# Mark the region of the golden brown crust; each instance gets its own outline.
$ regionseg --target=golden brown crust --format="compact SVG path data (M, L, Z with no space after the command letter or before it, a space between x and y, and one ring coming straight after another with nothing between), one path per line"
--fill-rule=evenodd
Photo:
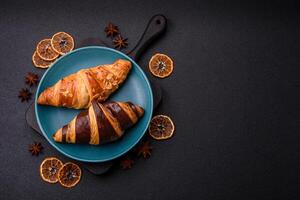
M99 143L99 134L97 122L95 114L93 108L93 106L90 106L88 111L90 123L90 130L91 132L89 144L96 145L100 144Z
M78 109L87 108L91 105L91 101L95 99L101 102L106 100L112 92L113 93L126 78L128 73L131 69L131 65L130 61L120 59L109 65L103 65L94 67L87 69L83 69L60 80L54 85L48 88L41 93L38 99L38 104L56 106L60 106Z
M69 123L69 127L66 137L66 142L69 143L74 143L76 142L76 138L75 125L76 120L77 116L71 121L70 125Z
M53 139L58 142L62 142L62 128L61 128L53 135Z

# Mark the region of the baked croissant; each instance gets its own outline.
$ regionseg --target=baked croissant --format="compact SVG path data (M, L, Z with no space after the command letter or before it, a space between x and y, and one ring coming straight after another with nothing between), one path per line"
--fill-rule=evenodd
M105 101L111 93L113 93L126 78L131 68L131 62L123 59L119 59L112 64L98 66L81 70L76 73L70 75L61 79L54 85L48 88L40 94L37 102L38 104L56 106L60 106L78 109L87 108L91 105L91 101L95 99L101 102Z
M53 136L54 141L62 143L82 143L96 145L114 141L121 137L124 133L125 129L127 129L132 126L142 117L144 113L144 109L142 107L135 105L130 102L107 102L102 104L94 100L88 110L81 111L70 123L64 126L57 131Z

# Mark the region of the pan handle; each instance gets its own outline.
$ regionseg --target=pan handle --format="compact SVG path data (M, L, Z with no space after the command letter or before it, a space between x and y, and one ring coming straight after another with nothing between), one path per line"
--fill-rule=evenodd
M128 54L133 60L137 61L139 58L141 54L149 45L151 43L161 35L165 32L167 25L167 20L165 16L160 14L153 16L148 23L148 24L144 32L141 37L141 38L137 44Z

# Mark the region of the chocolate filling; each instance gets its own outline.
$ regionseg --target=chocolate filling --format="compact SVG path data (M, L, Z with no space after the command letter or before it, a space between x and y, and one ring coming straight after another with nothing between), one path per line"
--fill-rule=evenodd
M86 110L81 112L80 112L76 119L75 126L76 139L76 143L89 143L90 139L91 132L90 129L90 125L88 113L88 110Z

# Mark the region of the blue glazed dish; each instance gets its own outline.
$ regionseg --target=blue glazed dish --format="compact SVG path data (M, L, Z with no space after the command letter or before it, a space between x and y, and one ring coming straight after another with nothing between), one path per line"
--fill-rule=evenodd
M134 147L146 132L152 116L153 106L153 96L150 84L146 76L140 67L128 56L116 50L107 47L91 46L77 49L63 56L53 63L51 67L44 74L38 86L35 98L35 112L38 124L44 136L53 147L63 154L73 159L86 162L102 162L114 159L124 154ZM144 115L135 126L127 130L122 138L114 142L102 145L96 146L86 144L64 144L56 143L52 138L53 133L62 126L66 124L80 112L80 110L58 107L37 105L37 99L40 93L48 87L53 85L60 79L81 69L99 65L112 63L119 58L131 61L132 65L131 71L122 86L109 97L109 100L120 101L130 101L135 104L142 106L145 111Z

